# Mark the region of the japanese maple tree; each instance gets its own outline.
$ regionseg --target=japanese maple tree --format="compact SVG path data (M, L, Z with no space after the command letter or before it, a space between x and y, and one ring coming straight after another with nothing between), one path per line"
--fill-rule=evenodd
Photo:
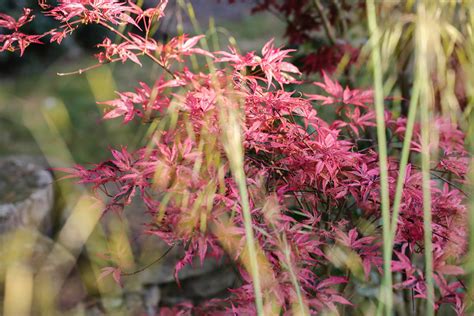
M196 306L186 303L161 308L162 314L206 314L219 312L240 315L257 314L316 313L348 306L358 308L357 304L377 298L356 288L364 284L379 286L382 272L380 212L380 173L376 144L369 131L376 125L372 90L342 86L324 72L322 82L314 82L314 93L304 95L299 89L300 70L288 61L294 50L275 47L271 40L259 52L239 53L235 46L223 51L212 52L198 47L204 36L177 36L165 43L157 41L151 34L152 25L162 17L167 1L158 1L154 7L143 9L132 1L104 0L59 0L56 6L40 0L45 14L58 21L58 27L43 34L23 34L20 28L34 18L29 8L18 18L0 14L0 26L5 32L0 35L1 51L18 51L23 55L28 45L49 42L59 43L83 24L99 24L121 40L106 38L98 45L97 64L74 73L80 73L107 63L131 61L139 66L145 57L163 68L162 75L153 82L138 82L134 91L117 92L117 99L99 102L104 106L103 118L159 124L142 149L130 151L125 146L111 150L110 160L87 166L72 166L66 172L81 183L90 184L95 192L108 201L105 211L126 209L136 195L143 201L151 220L143 228L143 233L155 235L170 245L184 245L186 254L176 265L176 274L196 257L202 261L209 256L234 260L242 279L242 285L230 290L229 298L212 300ZM449 304L459 314L463 314L465 289L460 277L464 272L461 266L467 243L467 219L466 194L459 186L465 182L469 157L464 145L464 135L458 126L439 116L433 123L441 133L437 143L431 145L439 152L432 162L432 204L436 305ZM418 299L426 298L425 275L418 259L424 253L422 177L416 162L420 151L420 127L416 126L411 148L412 158L406 172L391 264L395 279L394 290L401 298L404 291L409 291ZM385 121L389 136L389 194L393 201L398 174L399 152L397 145L405 137L406 119L385 111ZM208 63L200 71L192 70L188 62L193 55ZM323 120L317 113L329 107L334 109L335 118L330 121ZM120 267L105 267L104 271L120 281ZM258 276L252 261L252 254L258 262ZM126 34L121 32L122 25L128 25Z

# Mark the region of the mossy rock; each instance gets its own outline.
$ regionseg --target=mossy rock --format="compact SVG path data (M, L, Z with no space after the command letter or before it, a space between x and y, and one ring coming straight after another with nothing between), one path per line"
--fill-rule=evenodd
M12 231L20 227L34 227L41 231L45 231L49 229L51 218L51 211L54 203L53 194L53 177L45 168L26 159L16 156L9 157L0 159L0 234L8 231Z

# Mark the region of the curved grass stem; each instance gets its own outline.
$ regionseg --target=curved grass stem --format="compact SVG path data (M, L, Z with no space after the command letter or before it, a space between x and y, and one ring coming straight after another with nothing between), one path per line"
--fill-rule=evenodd
M420 82L417 77L414 84L410 100L408 117L400 161L398 176L394 200L392 209L391 230L391 245L393 250L393 244L396 232L400 207L406 174L406 170L410 152L411 140L412 140L414 124L416 120L416 115L418 107L418 103L420 90Z
M260 278L255 241L252 224L250 209L248 192L246 184L243 167L236 170L234 174L235 181L237 182L241 199L241 203L244 222L246 241L247 239L246 245L248 252L249 259L252 278L255 295L255 300L258 316L264 315L263 310L263 300L261 288Z

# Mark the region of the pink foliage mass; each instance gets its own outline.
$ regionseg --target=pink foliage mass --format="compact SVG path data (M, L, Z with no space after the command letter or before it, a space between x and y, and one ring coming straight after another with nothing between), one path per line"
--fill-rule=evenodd
M20 35L19 28L33 19L29 9L17 20L6 15L0 15L0 26L13 32L1 38L4 50L20 50L46 36L58 43L82 24L95 23L114 30L116 25L129 24L135 31L120 35L123 41L117 43L107 37L98 47L104 50L98 55L99 63L129 60L141 65L140 58L149 58L167 70L152 85L140 82L134 92L117 92L117 99L100 102L107 107L103 119L121 118L125 124L138 117L144 122L163 119L172 106L177 114L175 126L152 136L148 146L132 152L125 147L112 150L110 160L89 167L77 166L66 171L72 176L104 192L109 198L106 210L122 210L137 195L143 200L152 219L144 228L144 232L158 236L169 244L186 244L186 256L176 265L176 274L196 256L202 260L207 256L235 258L244 284L232 290L229 298L209 301L197 306L185 303L161 310L164 315L227 312L240 315L255 314L253 286L249 274L239 260L245 247L245 233L239 191L233 178L221 138L214 138L215 144L204 144L210 135L221 135L225 125L220 124L219 113L222 104L227 104L240 113L246 181L250 194L250 203L254 233L270 268L263 290L276 298L284 312L289 312L297 299L288 266L294 271L305 303L312 312L353 304L356 286L361 282L379 282L381 273L380 176L376 143L367 136L375 124L372 91L344 88L324 73L323 82L314 82L320 93L304 95L298 92L298 69L287 60L292 50L277 49L270 40L259 54L252 52L242 55L233 47L227 51L209 52L196 47L202 37L176 37L165 43L159 43L148 35L152 22L162 16L167 1L159 1L155 8L145 10L130 2L111 0L60 0L57 6L43 5L47 14L60 22L58 29L39 35ZM460 265L466 246L466 195L457 185L465 181L469 157L464 145L464 134L454 125L441 117L434 121L441 135L433 148L437 150L437 160L432 162L432 204L435 282L438 289L435 305L450 304L460 315L463 310L464 283L454 277L464 273ZM423 255L423 201L421 172L414 162L407 168L392 262L393 272L401 275L394 287L395 291L410 290L419 298L426 297L424 272L415 259ZM389 176L390 198L394 198L400 151L393 145L403 140L407 118L394 116L387 110L385 118L390 138ZM188 57L197 54L212 59L214 70L202 73L178 66ZM334 108L336 118L329 123L320 117L316 109L322 105ZM360 270L333 257L337 249L349 254ZM412 146L413 162L420 151L420 130L416 126ZM120 270L108 267L103 271L120 281ZM187 204L181 201L167 196L186 196ZM195 209L204 198L209 207ZM212 156L203 149L203 145L216 150ZM372 229L363 229L360 223L372 223ZM227 239L222 239L217 232L227 230ZM283 235L288 246L282 247ZM295 91L287 91L290 83Z

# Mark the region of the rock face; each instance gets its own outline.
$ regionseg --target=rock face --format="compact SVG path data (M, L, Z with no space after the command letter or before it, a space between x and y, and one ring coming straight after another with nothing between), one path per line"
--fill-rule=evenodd
M141 272L138 276L143 284L148 287L157 285L160 291L159 303L166 306L176 304L185 301L190 301L196 304L204 300L217 297L222 297L228 295L227 289L231 288L237 285L239 281L237 274L227 262L219 262L215 259L210 257L205 259L201 265L199 258L194 259L192 265L186 265L178 274L180 285L178 285L174 277L174 271L177 261L183 257L184 253L183 249L176 248L172 251L158 263Z
M50 212L53 206L53 179L50 173L46 169L26 158L13 156L0 159L0 234L8 231L12 231L20 227L35 227L42 231L48 230L50 223Z
M238 274L232 266L229 259L224 257L221 261L209 256L201 263L197 256L192 263L184 266L178 275L179 286L175 278L175 264L184 257L185 252L182 245L176 245L172 249L156 236L146 234L142 231L146 228L143 224L150 222L150 218L145 211L145 206L138 198L130 207L124 211L124 216L129 228L129 239L135 258L136 270L147 267L135 275L123 277L124 282L137 282L141 288L139 297L142 301L144 313L136 315L156 315L162 306L170 306L183 302L190 302L196 305L206 300L214 298L223 298L230 295L228 289L240 286L240 279ZM124 301L128 303L128 299L130 295L136 300L136 293L128 292L125 285ZM109 214L102 219L102 223L106 223L109 218L117 215ZM168 253L158 261L151 265L156 259L161 257L166 251Z
M160 308L186 302L196 305L213 298L225 298L229 296L229 289L240 285L240 279L232 266L225 262L218 262L212 258L206 258L201 266L199 259L193 261L193 264L185 266L179 273L179 285L174 278L174 266L183 253L183 249L175 248L158 263L147 268L133 277L138 279L142 287L137 291L129 291L125 290L118 304L118 310L124 311L128 315L159 315ZM85 313L92 316L105 314L95 313L91 310ZM113 310L108 311L113 314Z
M227 260L218 261L212 258L206 258L202 264L198 258L181 270L178 276L180 285L176 281L174 275L175 264L184 256L183 246L175 246L161 260L149 266L151 262L165 252L169 248L158 237L143 233L144 224L150 220L144 211L144 207L140 201L125 213L129 228L131 247L136 260L136 268L147 267L142 272L124 277L125 287L116 297L113 293L107 293L110 297L97 297L95 292L86 287L85 281L88 277L80 269L75 257L59 244L43 233L49 232L53 202L53 179L43 161L25 156L0 157L0 312L2 308L2 292L10 269L19 263L26 267L32 274L34 285L34 301L31 307L33 311L53 303L48 291L52 287L58 287L58 294L54 299L54 306L62 311L80 311L86 315L108 315L119 311L126 315L156 315L162 306L168 306L183 302L198 304L207 299L225 297L229 294L228 289L239 285L239 277ZM103 217L101 224L107 223L107 217ZM94 298L98 303L87 303Z

